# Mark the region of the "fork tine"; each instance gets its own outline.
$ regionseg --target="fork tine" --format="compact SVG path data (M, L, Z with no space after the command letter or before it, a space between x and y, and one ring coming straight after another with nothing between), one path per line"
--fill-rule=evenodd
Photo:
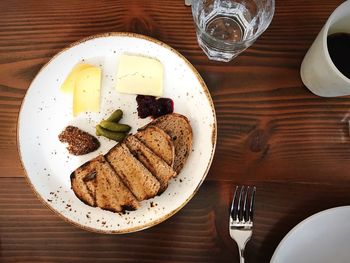
M239 249L240 262L244 262L244 252L246 244L251 238L253 231L253 224L252 220L253 214L253 208L256 188L253 186L236 186L231 206L231 212L229 222L229 233L231 238L236 241Z
M254 204L256 189L255 185L252 190L251 198L250 201L249 216L248 220L251 221L253 220L254 210Z
M249 190L249 188L251 187L247 186L244 197L243 212L242 220L247 221L249 220L249 208L247 206L247 201Z
M241 221L242 219L243 214L242 211L243 213L242 206L243 201L242 196L244 191L244 187L243 185L240 189L239 200L238 198L237 214L238 220Z
M237 207L236 205L237 201L236 203L237 194L238 186L236 186L234 193L234 195L232 201L230 214L232 219L235 220L236 220L237 212Z

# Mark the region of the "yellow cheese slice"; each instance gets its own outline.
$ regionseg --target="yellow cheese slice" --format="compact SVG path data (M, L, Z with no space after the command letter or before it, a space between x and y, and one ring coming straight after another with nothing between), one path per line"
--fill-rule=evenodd
M97 67L90 67L80 71L77 75L74 89L73 98L73 115L76 116L82 112L89 112L87 111L95 112L99 111L100 100L101 78L101 69Z
M123 54L120 58L117 75L116 88L117 92L123 93L134 94L147 95L158 96L162 96L163 92L163 67L162 63L158 60L153 58L143 56Z
M93 66L88 64L77 64L72 70L69 74L67 78L65 80L60 89L63 93L72 94L74 90L76 78L78 74L80 71Z

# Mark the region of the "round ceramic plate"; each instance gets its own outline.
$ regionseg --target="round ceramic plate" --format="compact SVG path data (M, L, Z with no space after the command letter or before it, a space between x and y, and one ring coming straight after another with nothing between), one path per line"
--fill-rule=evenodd
M152 226L165 220L182 208L195 194L208 172L214 154L216 142L216 118L213 103L206 85L196 70L183 56L170 47L159 41L144 36L127 33L109 33L88 38L73 44L58 54L42 68L29 87L21 107L18 124L18 141L20 156L28 178L38 196L47 205L69 222L88 230L109 233L124 233L136 231ZM59 142L58 135L69 124L95 135L95 125L119 107L125 112L122 122L132 126L131 133L135 133L138 128L151 121L151 119L140 119L137 115L135 95L122 94L115 92L118 58L123 53L139 54L157 58L164 66L164 96L174 100L174 112L185 115L190 121L193 131L193 148L183 169L177 177L171 180L166 191L159 196L142 202L138 210L120 214L88 206L79 200L71 189L70 173L82 164L100 154L104 154L117 143L99 136L101 146L97 151L78 157L69 154L65 145ZM86 62L101 67L103 72L100 113L84 113L75 118L72 117L72 97L60 92L61 85L73 67L80 62Z
M288 233L278 246L271 260L271 263L327 263L348 263L350 258L349 242L350 240L350 224L349 220L350 216L350 206L345 206L326 210L316 214L308 218L300 223Z

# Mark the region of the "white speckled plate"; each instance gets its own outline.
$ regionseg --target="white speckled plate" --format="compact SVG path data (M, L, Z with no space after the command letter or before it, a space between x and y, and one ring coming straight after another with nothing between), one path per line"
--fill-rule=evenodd
M60 215L67 221L88 230L106 233L125 233L140 230L158 224L171 216L183 207L194 195L203 181L211 165L216 143L216 119L214 107L208 89L199 74L185 58L173 49L159 41L144 36L127 33L109 33L91 37L75 43L55 56L49 63L45 65L33 80L22 104L18 122L18 142L21 159L30 183L40 199L49 207ZM64 144L59 142L58 135L67 125L72 124L92 134L97 123L119 107L125 112L122 122L132 125L131 133L135 133L137 129L151 120L137 117L135 95L119 94L115 90L118 57L124 52L147 55L159 59L164 66L164 97L172 98L174 102L174 111L188 117L193 129L193 149L181 173L171 181L167 190L159 196L142 202L140 209L124 214L119 214L88 206L81 202L71 190L70 173L80 165L101 153L106 153L116 142L100 137L101 146L97 151L78 157L68 154ZM103 72L100 112L82 114L75 118L72 117L72 98L60 92L60 86L74 65L82 61L90 63L102 68Z

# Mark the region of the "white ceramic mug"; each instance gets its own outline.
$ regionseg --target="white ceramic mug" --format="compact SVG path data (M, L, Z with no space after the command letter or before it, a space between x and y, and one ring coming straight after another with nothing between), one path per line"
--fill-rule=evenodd
M333 12L320 32L305 56L301 66L301 78L306 87L316 95L324 97L332 97L350 95L350 79L343 75L335 66L330 57L327 46L327 37L334 33L350 33L350 1L346 1L336 8L334 12ZM349 56L349 54L344 54L344 56Z

